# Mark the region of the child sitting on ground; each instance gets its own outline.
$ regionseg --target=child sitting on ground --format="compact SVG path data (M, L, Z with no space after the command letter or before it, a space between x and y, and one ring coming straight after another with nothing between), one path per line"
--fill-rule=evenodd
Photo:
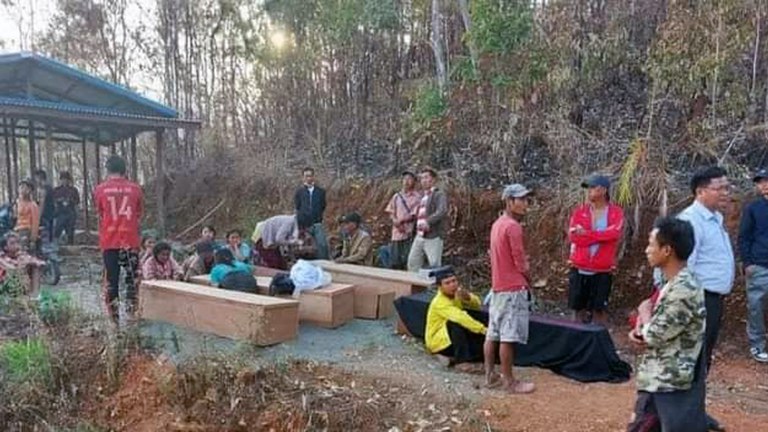
M245 263L252 263L252 251L249 245L242 241L242 234L240 230L235 229L227 232L226 239L227 243L226 247L230 250L235 260Z
M152 252L152 256L145 261L142 266L142 278L146 280L181 280L182 276L182 270L171 254L171 245L165 242L160 242L155 245Z
M11 279L17 278L23 284L25 291L29 293L31 297L36 297L40 282L40 268L44 266L45 262L22 251L19 235L13 232L9 232L0 239L0 285L10 282Z
M157 238L153 235L146 235L142 237L141 246L142 250L139 257L139 267L141 268L148 258L149 259L153 254L153 250L157 243Z
M188 281L193 277L211 273L211 271L214 265L214 242L207 240L199 241L195 246L195 253L187 258L183 263L182 268L185 281Z

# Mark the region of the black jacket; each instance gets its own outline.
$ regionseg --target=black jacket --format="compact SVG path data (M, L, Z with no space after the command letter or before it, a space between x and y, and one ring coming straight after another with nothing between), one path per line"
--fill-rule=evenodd
M742 261L745 267L754 264L768 268L768 200L762 196L745 207L743 211L742 216L739 234L739 248Z
M294 203L297 214L303 213L306 214L310 214L313 223L322 223L323 218L323 214L326 208L326 201L325 190L316 185L315 184L310 203L310 195L309 190L304 184L296 190L294 198Z

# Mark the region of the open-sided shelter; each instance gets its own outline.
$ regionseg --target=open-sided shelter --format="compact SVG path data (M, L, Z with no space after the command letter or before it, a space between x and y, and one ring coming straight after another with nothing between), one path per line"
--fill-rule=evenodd
M131 176L136 180L137 174L136 136L142 133L154 133L156 141L156 202L158 230L164 231L165 213L163 198L163 152L165 131L183 129L190 131L200 128L200 121L180 118L177 110L146 98L126 88L107 81L50 58L34 53L22 52L0 56L0 132L4 137L9 201L14 197L19 178L17 139L27 139L29 152L28 165L30 176L39 166L36 146L43 140L50 145L60 142L78 142L82 144L83 160L83 194L90 193L86 153L89 145L115 148L115 143L130 141L130 155L129 160ZM102 161L97 150L96 163L97 182L100 178ZM88 206L84 205L86 228L88 223Z

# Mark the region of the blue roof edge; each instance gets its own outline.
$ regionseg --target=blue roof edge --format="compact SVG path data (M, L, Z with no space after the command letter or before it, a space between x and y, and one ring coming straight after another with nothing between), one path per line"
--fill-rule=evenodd
M44 56L33 52L25 52L21 52L6 54L0 54L0 64L14 63L26 60L34 61L42 67L45 67L55 72L61 73L116 94L143 105L154 111L158 112L159 116L170 118L178 118L178 111L168 106L152 100L122 86L87 73L79 69L49 57Z

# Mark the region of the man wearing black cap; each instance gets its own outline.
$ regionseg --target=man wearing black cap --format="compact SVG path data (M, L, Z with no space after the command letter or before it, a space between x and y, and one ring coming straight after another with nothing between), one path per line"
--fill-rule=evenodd
M362 218L358 213L352 212L340 218L341 229L344 237L341 257L337 258L334 262L371 266L373 262L373 243L370 234L361 228Z
M69 244L74 244L74 233L77 216L77 207L80 202L79 192L73 185L72 177L69 172L63 171L60 175L60 185L53 190L53 198L55 206L55 221L54 238L58 240L65 231L67 235L67 240Z
M569 237L571 248L569 261L572 268L569 275L569 307L574 310L574 318L583 322L592 322L605 323L607 316L606 312L612 285L612 272L616 266L616 255L619 243L623 233L623 210L617 205L612 204L609 199L610 179L601 175L592 175L580 185L588 190L588 202L576 208L570 219L569 230Z
M469 315L465 310L481 310L481 300L475 295L467 291L461 287L452 267L447 266L433 270L429 275L435 278L439 290L430 303L428 310L425 333L425 347L432 354L438 355L445 359L448 366L455 366L457 370L467 372L472 370L472 363L483 359L483 336L486 332L486 326Z
M415 173L407 171L402 174L402 190L394 194L390 200L385 210L392 222L391 245L391 268L398 269L406 269L408 257L415 232L416 214L422 196L415 188L417 178Z
M755 361L762 363L768 363L768 354L766 350L766 336L764 310L768 293L768 170L762 168L752 177L760 197L747 205L743 210L739 234L739 246L746 282L748 315L747 324L747 333L750 345L750 354Z

